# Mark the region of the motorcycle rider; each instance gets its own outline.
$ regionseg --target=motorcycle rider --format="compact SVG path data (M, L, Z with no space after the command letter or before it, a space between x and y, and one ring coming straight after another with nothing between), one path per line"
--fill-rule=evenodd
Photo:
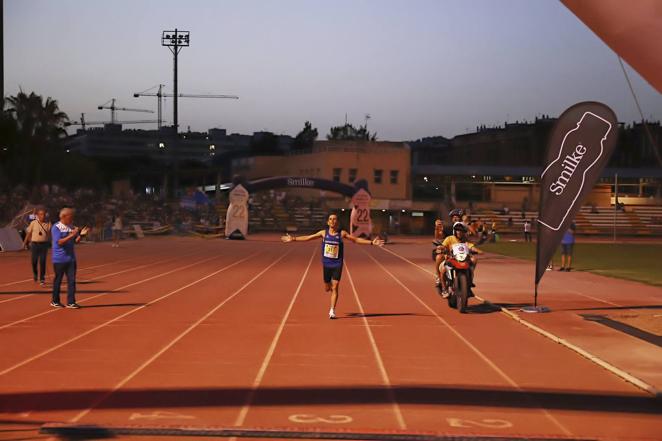
M453 245L460 243L465 243L471 252L470 259L471 262L470 267L470 280L471 278L470 286L475 288L474 279L474 274L477 263L477 257L473 254L482 254L484 253L472 243L467 241L467 227L462 222L458 221L453 224L453 235L446 237L442 243L442 249L445 254L450 254ZM441 276L442 293L442 297L445 298L449 297L448 289L445 278ZM445 256L440 265L440 269L444 267L446 263Z
M451 218L451 222L448 226L444 226L439 218L435 223L435 233L434 242L437 246L433 251L433 258L435 262L435 286L438 287L441 283L441 279L440 266L444 259L443 253L444 251L442 244L443 240L448 237L453 236L453 225L461 220L464 213L462 209L457 208L449 211L449 217ZM438 228L441 227L441 236L439 233Z

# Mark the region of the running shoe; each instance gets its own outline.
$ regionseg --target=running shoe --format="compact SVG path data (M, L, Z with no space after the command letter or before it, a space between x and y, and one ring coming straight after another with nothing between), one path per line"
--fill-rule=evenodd
M450 294L448 290L443 290L442 293L442 298L446 299L447 298L451 295Z
M435 286L439 286L441 284L440 279L439 277L435 276Z
M42 279L39 283L41 287L44 287L45 285L45 281L43 280Z
M329 319L335 319L336 317L335 312L332 308L329 312Z
M64 306L60 303L52 302L51 301L50 306L57 308L61 308Z
M76 303L71 303L66 305L66 308L73 309L78 309L81 307Z

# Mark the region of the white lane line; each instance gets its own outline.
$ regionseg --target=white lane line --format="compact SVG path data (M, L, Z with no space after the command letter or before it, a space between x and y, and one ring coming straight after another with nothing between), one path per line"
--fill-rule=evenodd
M119 291L126 288L149 281L158 278L162 277L176 271L190 267L196 264L204 263L217 257L211 257L199 261L194 264L190 264L183 267L179 267L168 272L158 274L154 276L126 285L94 295L78 301L78 303L83 303L108 294ZM49 314L53 313L59 310L59 308L52 308L46 311L32 315L22 319L0 326L0 330L2 330L21 323Z
M146 307L156 303L206 278L202 278L179 289L170 292L158 298L107 321L53 347L14 365L0 372L0 376L8 373L16 369L44 356L102 328L112 323L138 311ZM142 283L160 277L162 277L173 272L199 264L217 257L203 260L147 279L128 285L126 287ZM215 274L235 266L257 255L259 253L253 253L247 257L222 268L214 273Z
M90 279L84 281L97 281L103 278L117 275L156 265L165 263L170 261L178 259L182 257L181 255L175 258L171 258L135 267L112 273L96 276ZM45 290L41 293L36 293L26 294L14 297L8 299L0 300L0 304L21 299L37 295L45 295L43 294L52 291L52 287L50 290ZM185 256L189 256L196 253L189 253Z
M290 250L269 265L216 306L172 340L117 384L113 388L98 399L88 408L82 411L70 420L71 424L77 422L107 399L111 395L122 387L188 334L217 311L270 269L290 253ZM225 267L184 286L166 295L168 296L188 288L216 275L221 272L244 261L253 256L252 255L240 261Z
M390 379L388 375L369 323L366 316L351 274L346 260L345 265L349 281L351 286L362 317L366 332L367 332L377 364L379 368L383 383L387 388L387 392L392 405L393 410L400 429L403 430L407 428L404 418L394 393Z
M627 308L627 306L618 304L605 300L601 299L585 294L581 293L581 292L574 289L569 289L569 291L577 295L594 300L595 301L607 304L613 306L618 307L622 307Z
M526 393L517 383L484 354L451 325L432 308L411 290L383 265L369 253L365 252L379 267L393 278L398 284L421 304L425 308L431 313L470 349L508 383L514 388L519 391ZM568 437L574 435L562 424L546 409L542 407L537 408Z
M254 380L250 391L245 403L235 421L235 426L242 426L245 421L247 415L250 407L254 399L255 394L261 383L274 353L282 332L292 310L295 302L299 294L317 251L315 246L309 260L306 268L284 315L265 356L258 372Z

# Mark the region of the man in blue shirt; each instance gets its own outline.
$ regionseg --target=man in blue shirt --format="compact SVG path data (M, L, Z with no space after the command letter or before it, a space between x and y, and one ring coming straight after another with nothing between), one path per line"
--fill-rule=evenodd
M64 307L60 302L60 288L64 275L66 274L68 286L67 293L67 308L76 309L80 307L75 300L76 268L77 266L74 248L75 243L80 242L81 236L87 234L88 230L86 226L82 229L73 226L73 222L74 210L70 208L63 208L59 214L60 221L53 225L51 229L52 245L52 259L55 277L54 276L51 307Z
M339 292L339 284L342 272L344 255L344 247L343 238L359 244L383 246L384 241L376 237L373 241L353 236L339 226L338 217L335 213L331 213L327 220L327 227L312 235L296 237L288 234L282 237L281 240L286 243L293 242L301 242L321 238L322 240L322 247L321 251L322 257L324 286L327 293L331 293L331 306L329 312L329 319L336 319L335 308L337 303Z
M561 260L561 267L558 271L564 271L568 272L571 271L571 265L573 253L573 248L575 241L575 232L576 226L573 222L568 230L565 232L561 242L562 249Z

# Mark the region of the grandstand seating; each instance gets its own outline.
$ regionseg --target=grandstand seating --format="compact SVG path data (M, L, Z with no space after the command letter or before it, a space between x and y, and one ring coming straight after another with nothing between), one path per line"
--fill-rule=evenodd
M583 206L576 217L575 222L578 234L608 234L613 232L615 222L617 231L622 234L643 235L662 234L662 206L628 206L624 212L618 211L615 215L613 207L597 207ZM538 211L526 211L523 219L521 211L512 211L507 214L500 212L483 210L472 213L472 219L479 218L485 222L497 222L496 230L500 233L522 233L525 219L537 219ZM512 225L507 221L512 217ZM533 224L535 229L535 221Z

